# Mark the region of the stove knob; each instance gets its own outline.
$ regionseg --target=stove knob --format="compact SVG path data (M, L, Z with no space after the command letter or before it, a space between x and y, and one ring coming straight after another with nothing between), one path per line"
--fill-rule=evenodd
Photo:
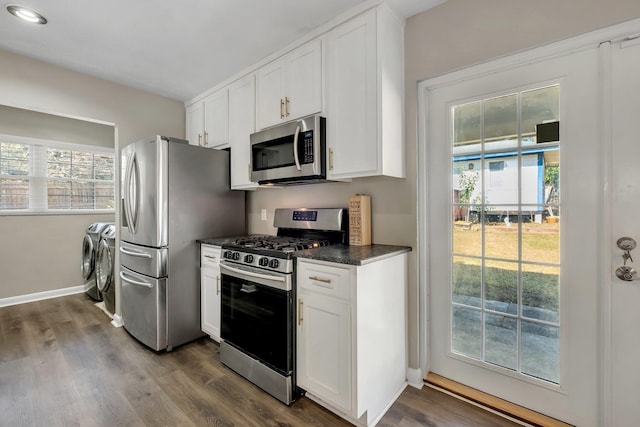
M223 257L227 259L230 259L231 257L232 252L230 251L226 251L223 253Z
M279 260L277 259L272 259L271 261L270 259L269 266L271 268L278 268L279 264Z
M263 267L265 267L269 265L269 259L265 257L263 257L259 259L259 265Z
M249 264L253 263L254 260L254 256L252 255L245 255L244 260L244 262Z
M237 261L238 260L240 259L240 253L236 252L234 252L233 255L233 260Z

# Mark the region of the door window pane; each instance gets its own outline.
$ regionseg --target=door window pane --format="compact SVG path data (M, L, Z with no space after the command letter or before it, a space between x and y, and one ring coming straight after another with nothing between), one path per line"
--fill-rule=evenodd
M493 364L513 370L517 369L518 352L517 349L517 319L511 317L489 314L485 314L485 331L486 341L485 346L486 348L485 361Z
M560 284L559 277L560 269L556 266L529 264L522 263L522 303L523 307L522 312L523 317L549 322L559 323L559 296Z
M484 100L484 132L483 139L485 143L484 150L491 150L512 148L518 146L518 119L517 102L518 98L517 93L505 96Z
M538 378L555 383L559 383L559 327L526 321L522 321L522 327L521 335L522 339L521 350L521 369L523 373Z
M510 262L502 262L490 260L485 260L485 273L484 277L485 285L485 292L484 305L486 309L499 312L517 315L518 311L518 263Z
M480 311L462 307L454 306L453 309L452 334L452 351L475 359L482 359L482 324Z
M453 300L454 302L471 306L480 307L481 303L481 285L482 279L481 260L476 258L454 257L453 270Z
M560 120L559 113L559 105L560 87L555 85L528 91L522 92L522 111L521 115L522 137L522 145L533 145L537 143L536 132L536 125L558 121Z
M475 151L479 150L481 141L481 109L482 105L480 101L454 106L452 112L454 125L453 130L454 134L453 149L453 154L462 154L468 151Z

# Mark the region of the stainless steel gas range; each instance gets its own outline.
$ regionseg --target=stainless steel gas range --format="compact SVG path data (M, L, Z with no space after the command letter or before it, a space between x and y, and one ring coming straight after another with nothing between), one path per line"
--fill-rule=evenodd
M295 279L295 253L299 250L310 249L347 242L347 209L329 208L315 209L301 208L297 209L275 209L274 225L278 230L276 236L251 236L240 238L222 245L221 277L222 297L220 358L223 363L287 405L296 399L299 393L295 381L295 300L296 296Z

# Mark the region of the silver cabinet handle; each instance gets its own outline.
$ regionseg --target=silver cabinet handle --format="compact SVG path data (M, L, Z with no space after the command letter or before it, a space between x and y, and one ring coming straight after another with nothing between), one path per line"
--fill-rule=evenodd
M215 261L216 259L217 261L217 257L209 255L204 255L204 257Z
M331 279L328 279L320 278L316 276L309 276L309 279L315 281L317 281L330 284L332 282Z
M125 281L134 285L139 286L150 288L152 288L153 284L146 282L138 281L128 278L125 276L124 272L121 271L119 275L121 279Z
M120 247L120 252L124 254L136 257L147 258L151 259L152 255L148 253L134 251L130 251L122 247Z
M329 148L329 170L333 170L333 149L331 148Z

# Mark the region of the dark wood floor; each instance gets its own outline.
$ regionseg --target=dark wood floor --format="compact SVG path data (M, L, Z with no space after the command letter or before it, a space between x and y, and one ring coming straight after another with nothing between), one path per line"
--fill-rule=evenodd
M346 426L350 424L306 398L301 398L288 408L219 363L218 344L207 338L176 348L173 352L154 353L135 341L124 329L111 326L108 318L84 293L38 302L0 308L0 426L312 426ZM515 424L427 387L420 390L408 387L380 422L379 426L511 426Z

